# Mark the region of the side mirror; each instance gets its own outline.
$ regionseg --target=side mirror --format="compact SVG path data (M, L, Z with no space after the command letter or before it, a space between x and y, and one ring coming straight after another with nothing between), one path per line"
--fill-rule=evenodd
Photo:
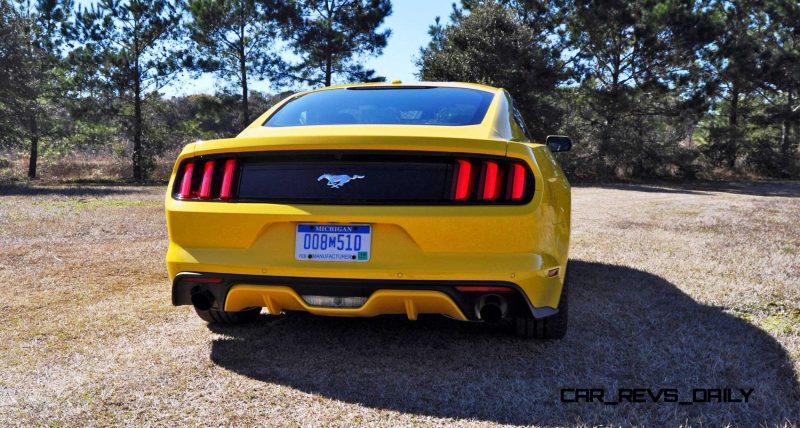
M551 135L546 137L546 145L550 150L552 152L562 152L569 151L572 146L572 142L570 137L557 135Z

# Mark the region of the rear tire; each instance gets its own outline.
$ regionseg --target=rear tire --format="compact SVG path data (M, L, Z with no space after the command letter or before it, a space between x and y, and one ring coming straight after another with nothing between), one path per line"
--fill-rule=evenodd
M566 335L568 323L569 270L563 286L557 314L541 319L536 319L531 316L527 317L516 317L513 321L513 327L516 336L528 339L549 340L556 340L561 339Z
M254 308L236 312L231 312L211 309L207 310L202 310L195 308L195 310L198 316L209 324L240 324L253 321L258 317L261 311L261 308Z

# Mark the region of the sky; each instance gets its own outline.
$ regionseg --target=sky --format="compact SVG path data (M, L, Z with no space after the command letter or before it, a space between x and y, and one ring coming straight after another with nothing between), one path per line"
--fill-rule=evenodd
M382 28L388 28L393 31L381 56L369 59L365 63L366 67L376 70L376 74L385 77L389 80L401 80L405 82L418 80L414 75L417 70L415 59L419 54L419 49L429 43L428 27L433 24L436 17L440 16L443 24L448 22L452 7L453 0L392 0L393 13L386 19ZM183 74L161 92L168 96L184 95L200 93L214 93L216 84L214 76L206 74L197 79L192 78L187 74ZM250 87L256 90L270 92L275 90L270 88L267 82L249 82Z

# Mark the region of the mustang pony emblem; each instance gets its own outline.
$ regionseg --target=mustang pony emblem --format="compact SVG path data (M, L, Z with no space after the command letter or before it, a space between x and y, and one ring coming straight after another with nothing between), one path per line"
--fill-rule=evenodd
M366 178L362 175L351 175L353 176L346 175L342 175L322 174L318 179L318 181L325 179L328 181L327 186L334 188L339 188L352 180Z

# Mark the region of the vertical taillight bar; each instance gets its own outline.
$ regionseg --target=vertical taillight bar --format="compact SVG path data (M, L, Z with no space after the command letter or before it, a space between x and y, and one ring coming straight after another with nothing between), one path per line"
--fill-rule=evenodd
M472 164L468 161L460 159L456 161L456 176L455 189L453 195L453 199L456 201L465 201L469 199L471 193L472 181Z
M179 196L182 198L189 198L191 195L191 187L193 175L194 166L194 162L187 162L184 166L182 179L179 191Z
M523 199L526 185L526 172L524 167L518 163L511 164L510 170L511 182L508 196L511 201L519 201Z
M500 177L500 168L497 162L493 161L483 161L483 169L482 188L480 194L480 199L492 201L499 197L501 188L502 181Z
M223 172L221 188L220 193L220 198L224 200L229 200L232 196L232 189L234 174L236 166L236 159L229 159L225 161Z
M213 179L214 167L214 160L210 160L205 162L202 180L199 195L200 199L207 199L211 197L211 188Z

